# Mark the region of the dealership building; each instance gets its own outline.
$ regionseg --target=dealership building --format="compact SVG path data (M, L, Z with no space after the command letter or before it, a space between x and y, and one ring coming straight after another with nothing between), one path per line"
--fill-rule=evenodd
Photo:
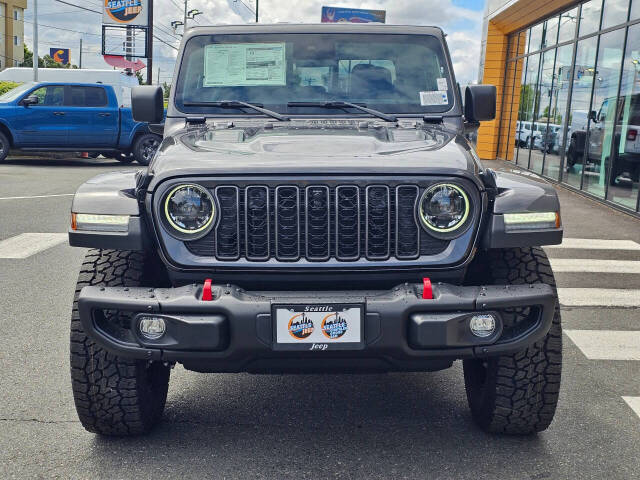
M585 2L561 0L488 0L485 16L480 75L481 82L496 85L498 92L497 120L482 125L478 137L478 152L482 159L500 158L635 215L640 215L639 177L640 173L640 0L592 0Z

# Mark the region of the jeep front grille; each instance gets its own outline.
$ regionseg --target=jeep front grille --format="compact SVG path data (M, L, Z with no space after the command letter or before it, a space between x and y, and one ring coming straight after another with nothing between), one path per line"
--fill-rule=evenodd
M450 241L437 239L425 233L416 221L415 209L422 190L418 185L348 185L305 185L300 182L296 184L270 185L220 185L211 190L216 199L218 207L218 220L215 228L206 237L185 243L192 254L203 257L213 257L221 261L233 261L243 258L249 261L262 262L274 259L280 262L293 262L303 259L312 262L323 262L332 259L345 262L361 260L382 261L392 258L399 260L413 260L422 256L443 253Z

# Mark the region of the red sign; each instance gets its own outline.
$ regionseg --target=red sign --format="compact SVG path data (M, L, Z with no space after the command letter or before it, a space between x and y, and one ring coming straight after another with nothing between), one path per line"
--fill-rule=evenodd
M103 55L104 59L106 63L112 66L117 68L130 69L135 72L140 70L146 67L145 63L138 59L136 62L126 60L124 56L110 55Z

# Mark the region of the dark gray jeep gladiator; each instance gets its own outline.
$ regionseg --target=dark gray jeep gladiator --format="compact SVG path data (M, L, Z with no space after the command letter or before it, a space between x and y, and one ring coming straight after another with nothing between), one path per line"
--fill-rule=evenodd
M70 245L90 248L79 276L71 323L71 376L76 409L85 429L110 436L145 433L163 417L171 368L177 363L192 371L267 373L437 371L462 359L467 396L473 418L484 431L521 434L543 431L550 425L557 405L561 370L561 321L553 272L541 246L562 242L559 202L553 188L534 175L484 168L468 139L481 122L495 119L496 87L482 85L466 88L463 101L442 30L432 27L339 24L319 25L282 24L192 28L182 40L161 146L147 169L103 174L82 185L73 199ZM140 121L158 123L164 114L161 88L137 87L133 94L134 117Z

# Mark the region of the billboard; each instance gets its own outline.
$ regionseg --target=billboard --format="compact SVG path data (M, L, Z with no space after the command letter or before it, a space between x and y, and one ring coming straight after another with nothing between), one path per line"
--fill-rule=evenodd
M103 0L104 4L103 15L103 24L110 25L125 25L148 26L148 0Z
M56 48L50 48L50 57L56 62L60 63L64 65L69 65L70 61L70 49Z
M322 17L321 21L324 23L337 23L341 22L362 23L385 23L386 17L386 11L382 10L353 9L348 8L322 7Z

